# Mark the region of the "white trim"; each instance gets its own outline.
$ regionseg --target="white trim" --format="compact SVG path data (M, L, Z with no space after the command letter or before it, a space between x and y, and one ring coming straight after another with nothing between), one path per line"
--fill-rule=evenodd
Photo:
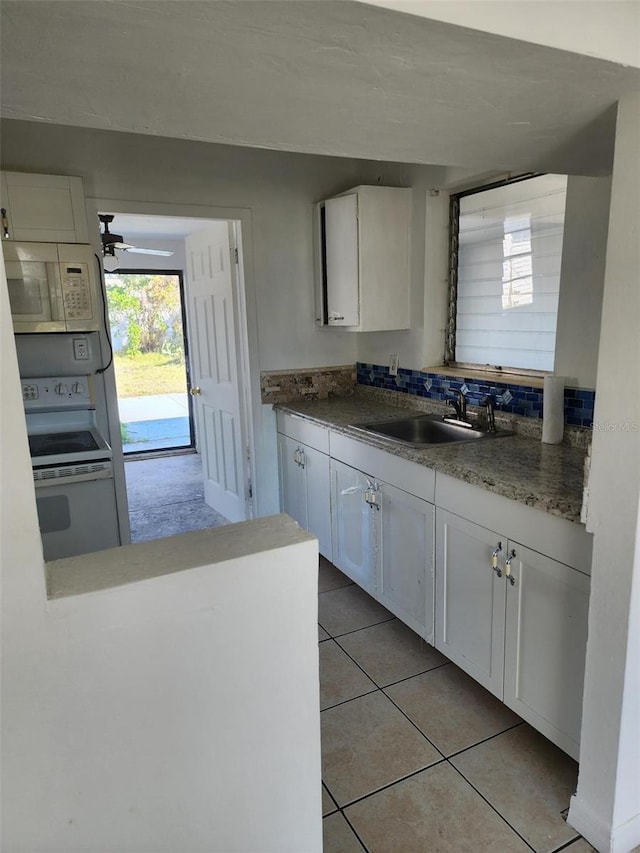
M636 815L620 827L613 827L603 821L594 813L594 809L580 797L579 793L572 796L567 822L601 853L631 853L640 843L640 814Z
M574 794L571 799L569 813L567 819L568 824L581 834L585 839L601 853L611 853L611 833L610 828L596 816L591 808L580 798L578 794Z
M249 469L253 492L251 510L254 517L259 515L260 486L257 476L259 468L257 454L262 448L256 448L256 437L262 436L262 424L260 400L260 380L257 327L257 314L252 244L252 218L250 208L149 202L90 197L86 199L88 212L96 223L94 239L99 241L97 221L98 211L128 214L154 215L173 218L200 218L204 220L222 220L239 223L238 310L238 324L242 331L242 383L245 415L243 427L250 454ZM117 464L117 457L114 453L114 460Z

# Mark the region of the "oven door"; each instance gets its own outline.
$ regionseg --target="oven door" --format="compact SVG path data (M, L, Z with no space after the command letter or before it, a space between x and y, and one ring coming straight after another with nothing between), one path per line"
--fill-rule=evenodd
M36 502L45 558L48 561L115 547L120 544L115 497L114 480L110 478L97 480L43 486L36 490Z

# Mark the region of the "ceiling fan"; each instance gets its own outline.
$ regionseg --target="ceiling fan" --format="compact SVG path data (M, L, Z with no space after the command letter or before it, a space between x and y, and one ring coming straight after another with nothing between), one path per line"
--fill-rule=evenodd
M173 256L173 251L139 247L124 242L123 236L113 233L109 230L109 225L114 219L114 215L110 214L98 214L98 217L104 229L101 233L103 252L104 258L116 258L116 250L130 253L163 256Z

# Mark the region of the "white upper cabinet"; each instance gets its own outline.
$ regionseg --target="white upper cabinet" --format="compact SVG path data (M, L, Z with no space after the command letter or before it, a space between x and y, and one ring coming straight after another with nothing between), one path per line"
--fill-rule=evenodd
M409 252L410 246L411 189L374 186L361 186L340 195L321 202L315 207L314 218L316 242L316 320L319 325L344 327L352 331L376 331L406 329L410 326L409 308L410 278Z
M2 240L26 242L89 243L82 178L64 176L3 172L1 178L0 197L3 210Z
M328 313L327 318L329 325L344 326L357 326L359 322L359 245L358 222L358 197L355 193L327 200L324 207L326 239L325 249L326 265L326 278Z

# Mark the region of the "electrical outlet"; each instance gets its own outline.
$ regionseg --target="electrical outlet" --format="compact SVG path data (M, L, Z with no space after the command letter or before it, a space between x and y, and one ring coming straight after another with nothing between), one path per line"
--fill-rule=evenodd
M23 400L34 400L38 399L39 395L38 390L38 386L34 384L26 384L22 386Z
M398 372L399 358L398 354L391 354L389 361L389 376L397 376Z
M86 338L74 338L73 342L74 360L89 360L89 355L88 342Z

